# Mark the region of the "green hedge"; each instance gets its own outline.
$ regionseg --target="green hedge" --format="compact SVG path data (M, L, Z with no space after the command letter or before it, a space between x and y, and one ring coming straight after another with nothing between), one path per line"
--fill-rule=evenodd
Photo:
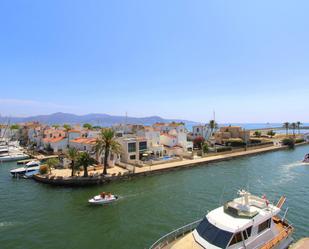
M244 146L245 144L243 140L241 139L228 139L225 143L226 146L239 147Z
M293 148L295 147L295 140L291 138L286 138L282 140L282 144L287 146L292 149Z
M295 143L301 143L305 141L304 139L300 138L296 139L295 138Z
M220 152L231 151L232 149L232 147L230 146L226 146L224 147L219 147L215 150L218 152Z
M250 139L250 143L253 144L263 143L262 142L262 140L260 139Z

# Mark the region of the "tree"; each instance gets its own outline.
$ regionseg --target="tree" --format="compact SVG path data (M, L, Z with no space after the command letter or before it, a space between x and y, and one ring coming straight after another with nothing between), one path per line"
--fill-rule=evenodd
M202 149L203 143L204 145L205 139L201 136L196 137L193 141L193 144L195 148Z
M274 130L269 130L267 133L267 135L271 137L271 139L274 135L275 137L276 132L272 131Z
M17 130L21 127L17 124L14 124L10 126L10 129L13 130Z
M103 152L104 154L104 165L103 174L107 174L108 160L110 152L111 153L119 154L121 151L121 147L120 143L116 140L115 133L112 129L108 128L103 128L100 133L98 138L97 138L95 146L95 150L98 156L102 155Z
M46 162L46 164L49 170L50 175L51 173L51 169L58 165L59 163L59 159L57 158L49 158Z
M295 145L295 140L291 138L286 138L282 140L282 144L288 146L289 149L294 149Z
M299 121L296 122L296 123L298 131L298 134L300 134L300 126L303 124Z
M79 157L79 154L77 149L73 147L74 148L69 148L66 154L67 158L71 160L71 176L74 176L75 169L76 167L76 163Z
M254 132L254 136L259 137L261 137L261 131L258 131L258 130Z
M291 127L293 131L293 135L295 138L295 130L297 126L297 125L294 121L291 125Z
M87 123L86 122L83 126L83 128L90 130L93 128L91 124Z
M209 149L208 144L206 143L204 143L202 147L203 151L203 153L208 153Z
M54 127L56 129L60 127L58 124L53 124L52 127Z
M94 159L88 154L90 153L84 152L80 152L78 158L77 163L78 165L83 167L84 171L84 175L83 175L84 177L88 177L88 166L94 163Z
M209 126L211 130L211 136L213 136L213 134L216 128L217 130L218 126L218 124L214 121L216 120L210 120L209 122Z
M67 138L68 142L67 140L68 144L67 146L69 147L70 144L69 139L70 139L69 136L69 131L72 129L70 125L68 124L64 124L63 127L65 130Z
M289 125L290 125L289 122L285 122L284 124L283 122L283 126L286 130L286 137L288 135Z
M71 130L71 126L68 124L63 124L63 128L67 131Z

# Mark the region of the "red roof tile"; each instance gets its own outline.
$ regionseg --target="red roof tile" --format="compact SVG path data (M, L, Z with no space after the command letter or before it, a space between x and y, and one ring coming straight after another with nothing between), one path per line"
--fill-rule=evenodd
M88 144L95 144L97 139L95 138L77 138L69 141L73 143Z
M60 141L66 138L62 137L57 137L55 138L47 138L43 139L44 142L49 143L55 143Z

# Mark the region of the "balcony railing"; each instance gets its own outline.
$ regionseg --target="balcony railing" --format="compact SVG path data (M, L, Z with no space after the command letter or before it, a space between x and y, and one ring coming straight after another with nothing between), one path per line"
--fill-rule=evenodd
M183 236L188 233L194 230L202 220L203 219L198 219L200 220L195 221L177 229L163 236L151 245L149 249L161 249L178 239L178 238Z

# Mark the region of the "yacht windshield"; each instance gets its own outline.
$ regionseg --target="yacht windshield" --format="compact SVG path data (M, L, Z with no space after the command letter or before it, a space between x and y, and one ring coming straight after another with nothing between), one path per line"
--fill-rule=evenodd
M218 247L222 248L226 248L230 240L233 235L232 233L222 230L210 223L207 219L208 218L204 218L204 220L200 223L196 229L199 235L203 238L209 243Z

